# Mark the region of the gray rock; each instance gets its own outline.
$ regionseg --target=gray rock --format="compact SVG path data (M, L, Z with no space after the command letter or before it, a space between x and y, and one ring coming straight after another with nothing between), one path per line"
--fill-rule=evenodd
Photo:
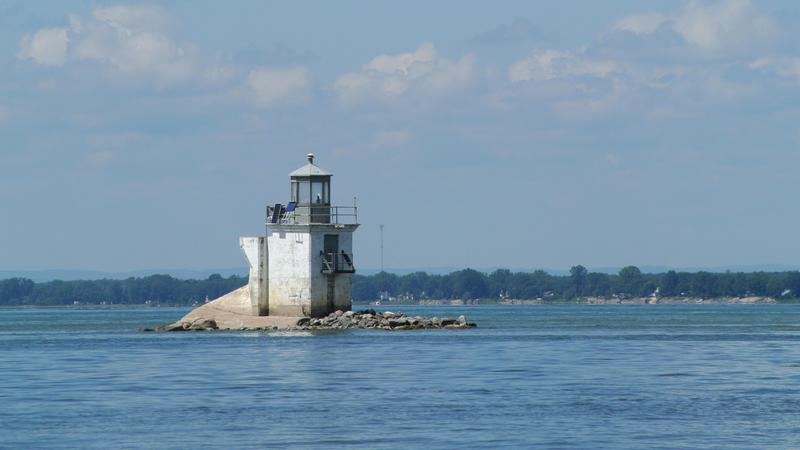
M475 323L469 323L464 315L459 316L457 320L447 318L415 316L411 317L403 313L396 313L392 312L378 313L373 310L367 310L363 312L339 311L320 318L300 318L295 325L284 329L289 330L328 330L356 328L390 330L397 330L431 328L442 328L455 329L476 327ZM153 328L146 328L141 331L171 332L176 331L211 331L219 329L217 323L212 319L197 319L193 321L178 322ZM240 331L251 330L279 330L278 326L262 328L240 328Z
M199 319L190 323L184 323L183 326L184 330L197 331L210 330L214 330L218 329L218 327L215 320L211 319Z
M172 332L179 331L184 331L183 323L178 322L172 324L166 325L162 327L159 327L155 330L160 331Z
M393 328L398 327L404 326L408 325L408 319L403 317L398 317L400 318L393 318L388 320L388 325Z

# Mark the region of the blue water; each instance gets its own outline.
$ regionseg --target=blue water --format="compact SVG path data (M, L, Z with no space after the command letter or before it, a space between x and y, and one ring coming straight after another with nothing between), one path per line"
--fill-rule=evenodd
M136 329L179 319L186 309L0 309L0 448L340 448L775 448L800 447L800 305L529 306L393 307L414 314L457 316L461 312L480 325L478 329L387 332L363 330L317 333L142 333Z

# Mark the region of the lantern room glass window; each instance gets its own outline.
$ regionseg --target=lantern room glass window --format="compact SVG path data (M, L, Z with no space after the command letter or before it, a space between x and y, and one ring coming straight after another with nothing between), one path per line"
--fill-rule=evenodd
M317 180L311 181L307 179L291 180L291 201L295 202L300 205L305 204L315 204L330 205L330 180Z
M310 201L310 182L306 180L302 180L298 182L298 204L308 204Z
M327 202L324 195L324 182L320 181L315 181L311 183L311 199L313 203L318 204L326 204Z

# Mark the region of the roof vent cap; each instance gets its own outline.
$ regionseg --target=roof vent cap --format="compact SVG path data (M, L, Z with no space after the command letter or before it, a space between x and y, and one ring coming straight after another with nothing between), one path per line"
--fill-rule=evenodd
M308 153L307 156L308 162L311 164L313 164L315 155L312 153Z

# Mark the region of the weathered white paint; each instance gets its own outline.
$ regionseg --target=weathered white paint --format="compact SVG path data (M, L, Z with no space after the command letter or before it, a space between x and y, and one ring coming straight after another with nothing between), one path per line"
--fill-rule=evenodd
M339 235L339 250L352 255L352 234L358 225L310 224L269 224L267 237L269 278L269 315L292 316L323 316L338 309L349 310L352 304L351 294L352 274L323 274L323 260L320 254L324 249L324 235L329 234ZM333 297L329 295L329 283L333 284Z
M304 233L302 227L295 226L290 229L286 227L269 227L267 234L267 244L269 248L269 283L270 313L274 315L291 316L307 316L311 315L310 300L311 269L310 262L311 247L308 233Z
M267 241L265 236L257 237L240 237L240 247L250 267L249 274L248 290L250 301L250 315L259 316L264 316L269 315L269 291L268 287L269 283L269 270L267 266L268 258L267 259L268 250Z

